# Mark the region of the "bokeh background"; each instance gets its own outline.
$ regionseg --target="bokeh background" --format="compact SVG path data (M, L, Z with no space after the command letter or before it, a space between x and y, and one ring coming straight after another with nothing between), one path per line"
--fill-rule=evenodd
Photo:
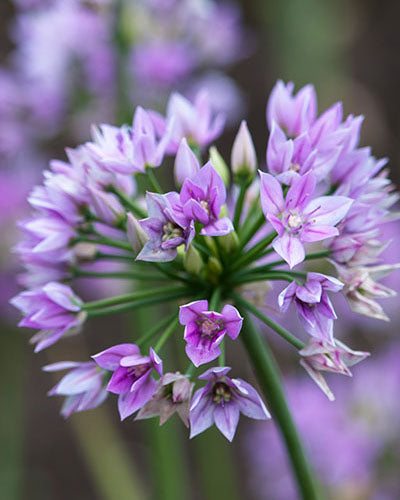
M275 500L296 498L285 457L273 424L241 421L236 440L230 445L213 429L189 443L180 422L174 419L159 430L157 422L119 422L114 398L95 411L72 416L67 422L59 415L60 401L45 395L55 381L40 368L47 363L63 359L83 359L109 345L125 339L126 331L147 320L140 317L106 318L86 326L84 333L34 356L26 332L16 329L17 316L7 302L16 291L17 264L9 249L17 242L16 220L27 213L26 196L51 157L62 158L64 146L73 146L88 139L91 122L130 120L135 103L163 109L170 89L177 87L189 96L204 84L231 118L218 146L227 159L241 116L247 119L260 159L265 155L267 136L264 113L268 94L278 78L294 81L297 88L309 82L316 86L321 110L340 99L346 112L365 115L361 144L371 146L376 157L389 156L393 181L400 182L400 30L400 5L397 1L260 0L214 3L235 11L224 18L207 17L208 1L126 0L124 22L115 28L116 0L79 3L86 10L77 23L69 10L48 16L57 4L76 3L65 0L3 0L0 4L0 218L1 233L0 438L0 499L50 500L200 499L234 499ZM342 318L335 326L349 344L374 353L370 360L354 370L354 379L332 382L338 401L330 404L297 367L297 362L278 341L273 344L286 379L291 405L315 466L332 499L351 500L395 500L400 498L400 431L399 406L400 381L398 333L399 303L394 299L383 304L394 320L389 325L353 317L342 303L336 305ZM184 3L196 4L196 14L205 19L209 29L203 36L201 57L178 45L196 28L193 22L177 34L167 24L180 16ZM232 354L244 377L253 380L250 368L241 361L245 356L239 345ZM179 469L179 482L170 479L162 466L167 462ZM389 261L399 262L400 248L387 249ZM42 71L47 78L45 87L36 86L34 76ZM151 19L160 10L157 20L166 26L145 23L143 11ZM113 60L115 46L124 54L124 60ZM399 232L395 222L387 230L389 238ZM170 46L159 33L173 33ZM397 290L399 279L394 276L388 284ZM145 65L151 58L159 72ZM68 63L60 64L66 53L70 54ZM160 70L166 59L174 62ZM138 24L145 28L140 39ZM124 72L124 63L132 69Z

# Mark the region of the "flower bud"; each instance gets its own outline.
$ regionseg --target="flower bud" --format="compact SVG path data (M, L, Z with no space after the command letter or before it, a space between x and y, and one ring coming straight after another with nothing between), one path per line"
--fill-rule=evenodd
M207 276L210 281L217 284L218 278L222 273L223 269L221 264L219 260L215 257L210 257L207 264Z
M225 251L227 253L231 253L235 251L238 247L239 241L238 235L237 235L236 231L234 231L224 236L220 236L219 235L218 240L221 246Z
M118 199L113 194L104 192L99 189L92 187L88 188L91 198L91 200L95 214L98 217L103 221L110 225L116 225L124 213L124 209Z
M218 173L221 177L226 187L228 187L230 182L230 176L229 169L216 147L212 146L209 151L211 161L213 166Z
M187 178L192 179L195 175L200 169L199 161L194 153L188 144L186 138L183 138L180 143L176 156L174 168L174 173L175 181L177 186L181 186Z
M195 275L199 275L203 269L204 263L200 254L196 248L192 245L190 245L187 252L185 253L184 262L184 266L186 270L190 273Z
M235 181L239 183L244 182L242 181L249 182L254 177L257 167L257 159L254 146L246 121L242 120L240 127L233 144L231 155L231 167L235 177Z
M132 213L127 213L127 236L129 241L132 246L133 250L137 253L141 251L143 247L148 240L148 236L147 235L140 225L138 220L134 216Z

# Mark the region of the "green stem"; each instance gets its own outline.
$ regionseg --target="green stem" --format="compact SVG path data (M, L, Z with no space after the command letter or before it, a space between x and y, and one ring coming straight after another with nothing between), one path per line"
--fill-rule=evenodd
M267 345L262 341L260 336L248 315L245 319L245 325L242 331L241 337L252 363L258 379L269 404L273 415L278 424L282 435L285 441L286 447L297 481L299 490L303 500L321 500L321 496L318 491L313 474L304 452L303 447L294 422L286 402L284 391L279 376L279 370L273 357Z
M253 282L258 281L277 280L281 280L291 282L296 280L296 276L288 273L280 273L276 272L276 273L253 273L240 277L234 281L235 285Z
M82 305L82 309L86 310L109 307L115 305L123 304L129 302L133 302L142 299L154 297L154 298L158 295L164 295L168 293L171 293L184 291L184 288L175 286L165 287L146 290L127 294L100 300L89 302Z
M172 314L163 319L159 322L152 328L151 328L147 331L141 336L137 339L136 343L139 347L144 345L147 341L152 339L153 337L154 336L164 328L168 326L172 320L176 317L176 312L175 310Z
M137 216L141 218L143 218L147 217L147 212L143 208L139 206L135 200L122 191L118 189L114 186L109 186L108 190L118 196L123 204L129 209Z
M220 347L221 353L219 356L218 361L219 366L221 367L225 366L226 359L225 352L225 340L222 340L219 347Z
M309 260L320 259L329 257L331 252L329 250L327 251L323 251L311 253L307 255L306 254L305 261ZM288 263L284 260L277 260L266 265L265 267L275 267L286 264Z
M233 224L236 230L238 230L243 209L243 206L246 194L248 187L248 183L244 183L242 184L241 184L239 193L235 208L235 210Z
M177 317L175 317L170 324L166 329L159 339L154 348L155 351L158 352L174 331L177 327L179 323L179 321Z
M132 263L134 258L132 255L112 254L108 254L101 252L97 252L94 256L94 260L117 260L128 261Z
M153 188L157 193L162 194L163 192L163 190L156 177L152 168L150 167L149 166L146 170L147 175L150 182Z
M305 344L281 326L261 312L259 309L252 304L236 293L232 291L231 295L236 302L243 308L250 312L286 340L299 350L303 349L305 346Z
M212 295L209 303L209 307L210 311L219 311L221 296L221 287L217 287L213 290Z
M185 297L188 295L187 291L183 288L181 292L169 293L165 295L158 295L155 297L151 297L133 302L128 303L119 305L112 306L101 309L96 309L87 311L88 316L89 318L108 315L115 314L127 311L132 311L139 308L144 307L150 306L156 304L158 305L164 302L168 302L177 299Z
M120 279L143 279L148 280L159 281L166 280L165 276L155 274L145 273L138 271L114 272L106 272L88 271L77 268L73 268L72 273L73 277L103 278Z
M239 235L240 241L238 251L242 250L253 237L255 234L265 222L265 217L262 211L260 210L257 215L253 222L247 221L243 224L241 233Z
M131 245L127 242L121 241L106 237L98 237L95 239L88 236L81 235L74 239L71 243L74 245L81 242L86 242L94 244L108 246L117 248L128 251L132 253L133 251Z
M266 247L270 245L275 238L277 234L275 231L273 231L261 240L250 249L247 252L234 262L234 264L231 269L234 270L247 265L255 260L259 257Z

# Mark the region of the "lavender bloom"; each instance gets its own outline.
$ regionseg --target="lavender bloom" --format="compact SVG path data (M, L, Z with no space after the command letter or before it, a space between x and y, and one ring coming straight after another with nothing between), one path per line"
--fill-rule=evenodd
M352 376L349 367L358 363L370 355L370 353L361 351L354 351L338 340L334 339L333 344L322 340L311 339L306 347L298 352L303 358L300 363L315 382L332 402L335 398L320 371L324 371L342 374L348 376Z
M274 250L288 263L291 268L304 260L305 256L304 243L320 241L338 235L339 231L335 226L345 216L353 201L343 196L323 196L311 199L316 187L316 178L311 172L294 180L285 198L281 185L272 175L261 172L261 201L263 212L278 234L273 243Z
M59 381L48 393L49 396L58 395L66 396L60 413L67 419L72 413L89 410L97 407L103 403L108 394L104 386L104 371L100 369L93 361L85 362L67 362L59 362L45 366L43 370L47 372L52 372L62 370L71 369L72 370Z
M278 300L281 311L286 312L289 306L293 301L296 304L299 318L303 326L310 335L328 343L333 344L333 321L337 317L326 291L335 292L340 291L343 287L343 283L332 277L317 273L311 272L307 274L307 281L303 285L299 285L294 281L280 293Z
M30 340L37 344L34 352L38 352L48 347L56 342L66 333L71 331L71 329L75 329L83 323L86 317L86 313L81 310L81 300L73 292L70 287L56 282L51 282L42 287L22 292L11 300L11 304L21 311L25 317L20 321L19 326L40 329L40 331Z
M230 441L232 441L236 431L240 412L244 415L250 418L264 420L269 419L270 415L256 390L249 384L241 379L231 379L225 375L232 369L229 367L215 367L208 370L201 375L199 379L208 381L203 388L196 391L193 397L190 412L190 421L191 431L190 438L194 437L213 425L214 423L224 436Z
M183 244L188 248L195 234L194 225L192 221L183 214L181 204L177 193L171 192L164 195L153 193L146 193L146 199L149 217L139 221L142 227L149 237L143 248L136 259L155 262L166 262L174 260L177 255L177 247Z
M317 105L315 91L313 85L308 85L302 88L297 94L293 96L294 85L291 81L285 85L280 79L276 84L271 92L268 102L267 109L267 119L268 125L271 131L273 122L275 122L286 131L289 137L295 137L308 130L314 122L316 117Z
M160 425L163 425L176 411L187 428L189 425L189 415L191 395L193 390L194 384L189 381L188 377L178 373L168 373L162 376L157 385L156 391L152 398L141 408L136 417L136 420L151 418L156 416L160 416Z
M209 362L217 358L221 352L219 345L226 334L234 341L238 336L242 326L243 319L236 308L228 304L224 306L221 313L208 310L208 300L199 300L180 307L179 318L181 324L185 326L185 330L184 337L187 343L186 348L186 354L196 367Z
M198 160L196 156L191 149L188 144L186 138L183 138L180 143L175 159L174 172L175 181L178 186L180 186L184 183L187 178L192 179L198 173L200 169L200 165Z
M221 113L213 117L208 95L206 91L201 91L196 96L193 104L184 97L177 93L173 93L168 101L166 119L154 111L149 114L152 119L159 136L161 137L165 134L168 122L173 121L171 136L167 151L170 153L175 153L179 146L181 139L185 137L189 142L204 148L220 135L224 127L225 119Z
M146 167L158 167L161 163L168 143L170 139L171 128L171 124L167 124L163 135L159 141L157 139L155 129L148 113L143 108L139 107L135 111L132 127L127 126L117 127L106 125L102 125L100 129L93 127L93 143L88 143L87 146L101 164L109 170L124 174L142 172L144 172Z
M226 189L223 180L213 167L210 160L206 165L202 167L196 175L191 179L189 178L185 180L180 193L180 199L184 215L189 219L200 222L204 226L199 234L210 236L220 236L228 234L234 230L231 220L227 217L218 218L222 206L226 200Z
M102 368L113 372L113 373L106 390L119 395L118 402L118 407L121 419L123 420L145 405L155 393L157 384L151 375L154 369L161 377L162 373L162 362L153 349L150 349L150 356L141 356L139 346L133 344L120 344L112 347L92 356L95 362Z

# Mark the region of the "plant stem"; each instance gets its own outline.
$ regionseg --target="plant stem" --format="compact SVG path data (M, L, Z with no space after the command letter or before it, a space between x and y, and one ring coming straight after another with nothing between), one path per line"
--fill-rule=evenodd
M94 244L108 246L117 248L128 251L133 253L131 245L127 242L121 241L106 237L98 237L95 239L88 236L83 236L83 235L76 238L71 242L74 244L82 242L88 242Z
M127 311L131 311L138 308L150 306L154 304L160 304L164 302L168 302L180 298L182 298L188 295L187 291L183 288L181 292L170 293L163 295L159 295L155 297L150 297L146 299L139 300L132 302L99 309L88 310L87 313L89 318L95 317L102 316L119 313Z
M255 219L252 223L246 220L242 227L242 231L239 235L240 241L238 251L242 250L252 238L255 234L265 222L265 217L262 211L260 209Z
M219 356L218 361L219 366L221 367L225 366L225 358L226 360L225 353L225 340L222 340L219 347L220 347L221 353Z
M247 265L258 258L260 254L264 251L265 247L269 246L275 238L277 234L274 230L272 232L262 239L247 252L234 262L234 264L231 269L234 270L240 267L243 267Z
M237 201L236 202L234 217L233 224L236 230L238 230L242 213L245 197L248 187L248 183L244 183L240 185L240 189Z
M175 317L167 328L161 336L153 349L157 352L161 349L164 344L177 327L179 323L179 321L177 317Z
M320 259L324 258L329 257L329 256L331 252L329 250L325 251L316 252L306 255L305 260L309 260ZM275 267L286 264L288 263L284 260L280 260L269 263L264 267L268 268L271 267Z
M122 304L129 302L133 302L142 299L155 297L158 295L165 295L165 294L184 291L183 287L172 286L170 287L165 287L145 290L100 300L96 301L88 302L82 305L82 309L86 310L109 307L110 306Z
M122 254L108 254L101 252L97 252L94 256L94 260L117 260L128 261L132 263L134 258L132 255Z
M106 272L88 271L77 268L73 268L72 273L73 277L103 278L120 279L130 279L128 280L137 279L141 279L157 281L162 281L167 279L164 276L155 274L145 273L138 271L114 272Z
M147 175L150 182L153 188L157 193L162 194L163 192L163 190L156 177L152 168L150 167L149 166L146 170Z
M221 289L220 287L216 287L213 291L210 300L209 305L209 309L212 311L219 311L221 296Z
M259 309L252 304L236 293L232 291L231 295L235 301L239 304L240 307L245 309L250 312L259 319L290 343L299 350L305 347L305 344L281 326L261 312Z
M253 282L258 281L277 280L281 280L291 282L297 279L295 275L291 275L288 273L281 272L283 273L250 273L239 278L234 281L235 285Z
M141 336L137 339L136 343L139 347L143 346L143 345L160 331L168 325L176 316L175 310L172 314L163 319L159 322L152 328L151 328L147 331Z
M125 206L129 209L137 216L141 218L143 218L147 217L147 212L141 207L137 204L135 200L122 191L118 189L114 186L111 186L107 189L111 192L117 195Z
M252 363L260 384L271 409L273 415L278 424L282 435L285 441L287 451L296 477L299 490L303 500L321 500L314 477L309 464L306 458L300 438L288 407L285 398L279 375L279 371L275 361L267 345L261 340L260 336L248 315L245 319L245 325L242 331L241 337Z

